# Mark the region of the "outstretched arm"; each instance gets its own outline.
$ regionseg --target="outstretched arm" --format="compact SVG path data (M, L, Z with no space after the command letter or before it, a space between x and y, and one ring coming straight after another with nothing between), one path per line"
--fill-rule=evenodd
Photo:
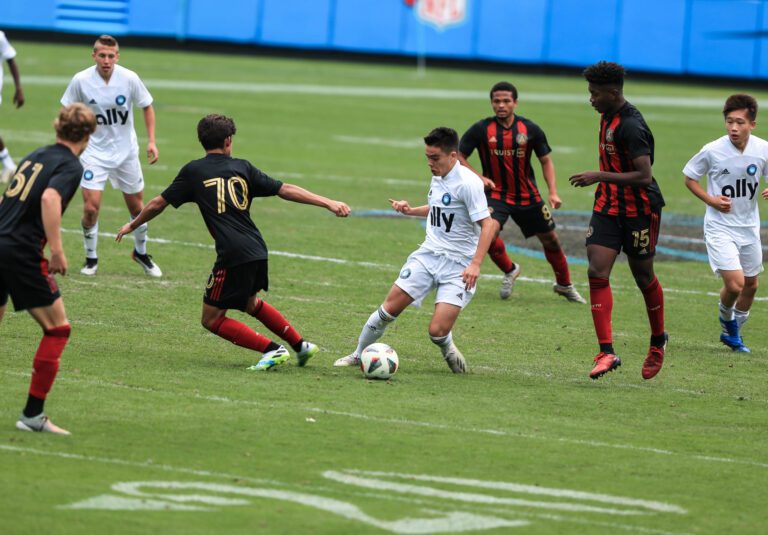
M116 237L116 241L119 243L124 235L130 233L143 224L151 220L163 212L169 203L160 195L159 195L146 204L145 206L136 218L121 227L118 231Z
M284 183L278 192L278 196L283 199L289 201L317 206L325 208L339 217L347 217L351 211L349 207L346 203L329 199L292 184Z
M425 217L429 212L429 205L424 205L417 207L411 207L407 200L400 200L388 199L392 206L394 210L405 215L421 217Z
M598 171L587 171L570 176L570 182L573 186L580 187L588 186L600 182L606 182L616 184L622 186L647 186L651 184L652 180L652 167L649 155L643 155L632 160L635 170L621 173Z
M155 164L159 157L159 152L156 145L155 134L156 119L154 110L151 104L143 109L145 123L148 137L147 150L147 155L150 165Z
M13 78L15 86L15 91L13 99L14 105L18 108L22 107L25 101L20 79L20 75L19 71L18 66L14 58L10 58L7 62L9 66L9 69Z
M492 224L492 220L489 216L477 222L481 227L481 233L479 237L478 244L475 254L471 262L462 273L462 278L465 283L465 287L468 291L475 286L480 273L480 267L485 256L492 242L495 238L496 232L496 227Z

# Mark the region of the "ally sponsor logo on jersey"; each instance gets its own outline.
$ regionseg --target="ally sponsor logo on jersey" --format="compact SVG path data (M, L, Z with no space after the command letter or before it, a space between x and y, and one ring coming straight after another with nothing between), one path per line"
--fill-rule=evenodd
M125 125L129 116L130 111L116 108L107 108L104 114L98 113L96 115L97 125ZM124 95L118 95L115 99L115 103L119 106L124 106L127 100Z
M454 220L455 214L453 213L446 214L440 206L432 206L430 213L430 225L440 228L445 227L445 232L450 232ZM450 194L446 193L441 197L441 202L446 206L450 205L452 199L451 198Z
M758 181L750 181L747 178L737 179L734 185L730 184L723 186L721 195L732 198L747 197L751 200L754 198L758 185ZM754 177L757 172L757 167L752 163L747 169L747 174Z

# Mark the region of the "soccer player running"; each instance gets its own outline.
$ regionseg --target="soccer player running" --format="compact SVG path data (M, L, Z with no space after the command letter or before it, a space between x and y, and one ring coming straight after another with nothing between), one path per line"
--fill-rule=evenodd
M61 239L61 217L69 202L76 192L83 169L78 159L96 128L96 118L89 108L81 104L75 104L62 109L54 123L57 143L36 150L24 158L0 201L0 322L3 318L10 295L16 311L27 310L43 329L43 336L33 360L33 372L26 405L16 424L19 430L69 435L69 432L53 424L44 413L45 401L57 375L62 353L68 341L71 331L60 292L53 274L66 274L68 266ZM46 242L49 248L50 261L43 256Z
M543 247L545 256L555 274L554 292L572 302L587 303L572 285L567 259L555 230L555 222L537 187L531 160L533 152L538 157L549 193L548 200L551 207L558 210L562 203L557 193L555 169L546 135L538 125L526 118L515 114L518 103L518 90L509 82L499 82L490 89L490 101L495 116L483 119L471 126L461 138L459 157L461 164L476 172L467 161L476 148L479 152L483 174L478 173L487 189L487 199L496 235L488 254L504 274L499 296L505 300L511 295L515 280L520 276L521 267L509 258L505 245L499 233L509 217L517 224L526 239L536 234Z
M435 308L429 327L430 340L439 347L446 362L454 373L466 373L465 359L453 342L451 330L461 311L473 297L482 261L495 234L481 182L476 174L460 164L458 152L458 135L452 128L440 127L431 131L424 139L426 156L432 175L427 205L413 207L405 200L390 200L393 209L405 215L428 217L426 239L417 250L410 255L382 305L369 317L360 334L357 347L350 355L337 359L333 366L359 366L361 352L381 337L387 327L411 304L419 306L427 293L436 288Z
M206 153L204 158L192 161L183 167L168 188L148 203L138 216L119 230L116 238L119 242L123 236L157 216L170 204L176 208L188 202L196 202L209 231L215 240L217 258L207 282L203 300L202 325L211 332L239 346L263 353L262 359L248 369L262 372L290 359L288 350L236 320L226 317L227 311L233 309L243 311L257 319L275 334L287 342L296 353L299 366L304 366L309 359L318 352L318 347L304 339L279 311L258 297L258 291L268 291L268 266L266 245L250 214L251 200L256 197L278 196L285 200L323 207L340 217L348 216L351 209L344 203L319 196L300 187L273 179L245 160L232 157L233 137L237 131L232 118L213 114L200 119L197 128L198 138Z
M78 101L90 106L96 115L98 127L87 149L81 158L84 168L81 184L84 204L82 222L86 258L80 274L91 276L96 275L98 268L98 219L102 196L107 180L111 181L112 187L120 190L131 217L136 217L143 207L144 180L139 159L139 148L133 120L133 105L142 108L148 137L147 154L150 165L158 161L158 151L155 141L155 113L152 105L153 99L143 83L136 73L117 64L119 60L119 47L116 39L108 35L102 35L95 42L92 55L95 65L76 74L71 81L60 102L65 106ZM146 274L153 277L161 277L163 273L147 252L147 226L138 226L134 232L135 246L131 256L143 269Z
M4 33L0 30L0 61L4 60L8 62L9 70L14 80L15 88L13 99L14 105L18 108L22 107L25 101L20 79L20 74L15 58L17 54L16 51L10 43ZM0 138L0 162L2 162L3 170L0 174L0 183L7 183L13 174L16 166L2 138ZM0 64L0 90L2 89L3 73L2 67ZM1 90L0 92L0 103L2 99Z
M599 139L599 171L586 171L569 177L571 184L582 188L597 183L594 207L586 241L589 264L588 270L592 315L600 349L589 377L596 379L620 366L621 362L613 347L612 322L613 298L609 278L617 256L623 250L627 256L630 269L637 285L643 294L651 329L650 347L642 368L642 378L650 379L657 375L662 367L668 336L664 329L664 309L663 290L654 272L653 264L664 200L652 172L654 153L654 138L642 115L623 95L624 68L616 63L601 61L587 68L584 75L589 84L590 103L601 116Z
M735 94L727 98L723 110L727 134L705 145L686 165L683 170L686 185L690 191L707 205L704 220L704 234L711 270L723 278L723 287L720 292L719 318L722 328L720 341L736 352L751 352L743 343L741 328L747 320L758 286L758 274L763 271L759 213L757 195L761 177L768 175L768 142L751 134L756 125L758 105L754 97L744 94ZM707 191L701 186L700 179L707 176ZM768 188L760 192L764 199L768 198Z

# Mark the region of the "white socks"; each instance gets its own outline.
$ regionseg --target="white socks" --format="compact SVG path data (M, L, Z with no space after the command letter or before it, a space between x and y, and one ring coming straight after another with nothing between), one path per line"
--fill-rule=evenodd
M381 306L375 311L370 316L362 330L358 340L358 345L355 352L358 356L369 345L377 341L384 333L387 326L397 318L391 315Z
M734 307L725 307L720 301L719 306L719 317L724 321L731 321L734 317Z
M8 169L15 170L16 165L11 157L7 148L3 149L5 150L0 151L0 161L2 161L4 168Z
M85 253L86 258L97 259L98 226L98 220L93 227L87 228L81 224L83 232Z
M430 336L431 341L440 348L441 351L444 357L452 344L452 332L449 332L446 336L438 337Z
M148 226L145 222L134 230L133 235L135 243L135 249L138 254L143 255L147 255L146 248ZM134 217L131 217L131 221L133 221Z
M736 320L740 330L749 317L749 311L742 311L735 308L733 310L733 316L735 320Z

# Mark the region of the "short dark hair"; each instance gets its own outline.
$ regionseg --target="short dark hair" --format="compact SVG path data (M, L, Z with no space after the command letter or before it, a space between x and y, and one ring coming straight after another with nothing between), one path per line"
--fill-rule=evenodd
M428 146L440 148L446 154L454 151L458 151L459 139L457 132L453 129L448 127L437 127L431 131L428 135L424 137L424 143Z
M198 138L203 147L207 151L224 147L224 142L227 137L233 136L236 132L236 127L233 119L223 115L217 114L211 114L202 118L197 125Z
M728 97L723 108L723 116L726 117L731 112L736 110L747 109L747 114L751 121L755 121L757 116L758 108L758 104L756 100L753 96L746 94L735 94Z
M500 81L493 86L490 91L490 98L493 99L494 92L501 91L507 91L512 93L513 100L517 101L518 97L518 92L515 86L508 82L504 81Z
M78 143L88 138L96 129L96 117L92 110L84 104L80 103L75 103L68 106L61 108L58 115L53 124L57 137L62 140L70 142Z
M624 78L626 71L622 65L614 62L600 61L586 68L583 72L585 79L590 83L596 85L613 85L622 88L624 83Z
M101 34L96 40L94 44L94 53L99 45L103 46L114 47L119 48L117 40L113 37L106 34Z

